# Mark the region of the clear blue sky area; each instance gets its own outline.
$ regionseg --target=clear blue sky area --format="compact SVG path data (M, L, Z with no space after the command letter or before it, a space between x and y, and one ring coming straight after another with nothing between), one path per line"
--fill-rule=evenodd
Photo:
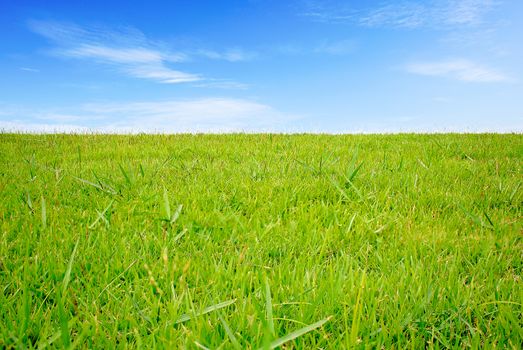
M185 132L405 132L457 131L462 132L523 132L523 0L339 1L335 0L167 1L42 1L0 0L0 129L14 131Z

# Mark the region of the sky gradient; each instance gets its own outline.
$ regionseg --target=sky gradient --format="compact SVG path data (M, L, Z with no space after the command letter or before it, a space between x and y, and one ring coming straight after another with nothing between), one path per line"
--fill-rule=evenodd
M1 0L0 5L0 127L3 131L60 132L81 131L114 132L323 132L331 133L382 132L523 132L523 0L339 1L290 0L212 1L189 0L156 2L112 1L27 1Z

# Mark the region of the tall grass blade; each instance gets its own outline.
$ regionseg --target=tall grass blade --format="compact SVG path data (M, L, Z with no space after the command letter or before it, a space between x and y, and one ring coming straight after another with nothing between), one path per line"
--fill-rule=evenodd
M341 195L343 197L349 201L353 199L348 195L346 190L333 178L329 178L334 187L336 188ZM347 180L347 183L354 191L361 201L364 199L363 196L356 186L351 182Z
M66 292L68 285L70 281L70 277L73 264L80 239L78 238L70 258L64 277L62 284L62 295Z
M192 319L206 314L226 307L236 302L236 298L231 300L226 301L207 307L198 313L190 314L184 314L179 317L174 323L175 324L186 322Z
M129 186L132 186L132 182L129 176L121 164L119 163L118 165L120 170L124 177L126 181Z
M493 222L487 213L484 211L483 213L489 223L492 227L496 227L495 226Z
M46 348L52 344L58 339L61 337L61 330L60 330L50 337L46 339L39 343L38 344L38 349L41 350Z
M109 287L113 283L130 269L138 260L139 259L136 259L123 271L111 280L103 289L98 295L95 300L99 298Z
M27 260L24 267L24 278L22 290L22 319L21 326L19 332L19 336L25 343L27 339L27 330L29 325L31 312L31 292L29 289L29 271L28 273L29 268Z
M183 206L181 203L177 208L176 210L170 219L170 223L173 224L176 222L179 217L182 210Z
M269 344L269 349L274 349L288 342L297 338L318 328L322 326L333 317L328 317L319 321L297 330L277 339ZM264 348L260 348L260 350L262 349Z
M183 229L181 232L174 237L173 242L175 243L181 239L187 232L187 229Z
M69 318L67 313L65 309L63 297L65 296L58 294L58 312L60 328L60 332L62 341L63 348L68 349L71 347L71 342L70 331L68 323Z
M363 162L361 162L358 166L351 171L350 172L347 177L347 182L352 182L361 168L363 164Z
M97 184L87 180L73 176L75 179L85 184L92 186L101 191L106 193L114 195L118 193L115 190L108 186L105 186L100 182Z
M42 195L41 200L41 214L42 224L42 228L45 229L47 225L47 218L46 207L46 203L44 198Z
M351 335L350 337L352 345L356 345L358 340L359 327L361 318L362 298L362 294L365 287L365 283L366 275L364 271L361 281L360 289L359 289L355 306L354 305L353 318L351 328Z
M476 224L479 226L486 228L493 228L494 225L493 225L489 217L484 213L487 217L490 223L491 222L492 226L490 226L486 225L480 217L474 214L469 211L463 206L460 203L459 205L460 209Z
M518 184L512 192L509 198L509 202L513 202L512 201L519 189L521 185L521 183L518 183Z
M241 349L241 346L238 341L227 322L225 320L219 312L218 315L218 316L224 328L226 333L230 340L234 348L237 350Z
M29 209L31 214L35 213L34 212L34 210L31 198L29 192L27 192L25 198L23 196L23 199L25 203Z
M107 224L105 225L109 226L109 222L108 221L105 217L106 212L109 210L114 202L114 200L111 200L107 207L101 212L100 212L97 210L98 215L97 218L89 227L91 229L101 220L102 220Z
M165 219L166 221L170 221L171 219L171 213L169 200L167 191L164 187L163 198L165 215Z
M267 325L272 336L275 336L275 331L273 315L272 300L270 289L270 287L267 276L265 274L264 276L265 297L265 301L266 317Z
M210 349L197 341L194 341L195 346L200 349L206 350L210 350Z

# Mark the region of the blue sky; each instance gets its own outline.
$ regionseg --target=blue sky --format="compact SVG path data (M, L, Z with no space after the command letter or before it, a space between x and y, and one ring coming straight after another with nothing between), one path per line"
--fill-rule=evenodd
M340 1L336 0L166 1L41 1L1 0L0 8L0 129L26 131L171 132L409 132L457 131L462 132L523 132L523 0Z

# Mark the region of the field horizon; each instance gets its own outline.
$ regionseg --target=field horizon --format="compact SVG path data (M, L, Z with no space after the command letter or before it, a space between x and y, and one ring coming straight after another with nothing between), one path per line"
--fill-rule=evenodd
M7 130L0 129L0 135L23 135L46 136L54 135L59 136L141 136L199 136L208 135L212 136L229 135L244 135L261 136L265 135L296 136L367 136L428 135L439 135L456 136L460 135L464 136L471 135L523 135L523 130L507 131L401 131L367 132L363 131L347 132L322 132L306 131L302 132L268 131L241 131L219 132L206 131L184 132L151 132L147 131L123 132L91 131L70 131L72 132L54 131L45 132L39 131Z

